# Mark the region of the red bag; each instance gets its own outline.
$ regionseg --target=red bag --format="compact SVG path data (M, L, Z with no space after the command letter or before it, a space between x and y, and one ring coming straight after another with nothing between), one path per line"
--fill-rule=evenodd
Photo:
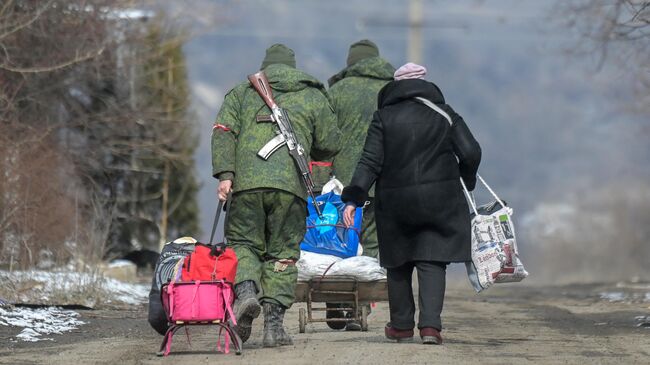
M209 246L198 242L195 246L194 252L184 258L181 275L181 281L190 281L225 280L231 283L235 281L238 260L234 251L232 248L225 248L222 246Z

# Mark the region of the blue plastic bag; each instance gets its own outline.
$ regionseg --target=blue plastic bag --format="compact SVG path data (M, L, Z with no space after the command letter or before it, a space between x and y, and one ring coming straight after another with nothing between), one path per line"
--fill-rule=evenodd
M356 256L361 236L362 212L362 208L356 208L354 223L353 227L346 227L343 218L343 214L345 205L341 200L340 195L332 192L315 197L322 211L322 219L316 212L311 198L308 199L308 215L306 220L307 230L303 241L300 246L301 250L322 254L332 255L344 258Z

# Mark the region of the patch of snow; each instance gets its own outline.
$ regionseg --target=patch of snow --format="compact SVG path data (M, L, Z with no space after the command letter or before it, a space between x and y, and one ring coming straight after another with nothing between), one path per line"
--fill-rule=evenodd
M126 283L110 278L106 278L103 287L107 292L112 293L117 301L129 304L137 305L148 301L148 297L150 289L147 285Z
M121 267L128 266L132 266L135 264L134 263L128 260L118 259L120 260L115 260L111 261L108 265L109 268Z
M600 298L604 300L607 300L611 302L618 302L622 301L626 299L626 297L625 293L621 292L601 292L600 294Z
M95 274L67 271L52 272L36 270L11 272L0 270L0 282L29 283L30 289L20 294L19 298L13 298L13 302L34 303L38 302L46 304L53 297L60 297L67 294L71 297L75 294L82 294L90 290L101 293L101 297L112 303L118 302L133 305L145 303L148 299L149 289L148 285L127 283ZM75 302L75 304L81 304L93 307L96 303L81 303ZM53 304L70 304L68 303L49 303Z
M84 324L84 322L78 319L79 313L71 310L65 310L57 307L39 308L22 308L18 307L12 308L6 308L0 307L0 325L6 326L23 327L23 330L15 337L22 341L33 342L42 340L51 339L43 336L54 334L60 334L71 331Z
M650 292L641 293L637 292L621 292L618 291L614 292L603 292L599 293L600 299L609 301L610 302L633 302L637 303L642 302L650 302Z
M155 12L147 10L137 9L129 9L117 10L117 9L109 12L109 18L116 19L130 19L145 20L151 18L155 16Z

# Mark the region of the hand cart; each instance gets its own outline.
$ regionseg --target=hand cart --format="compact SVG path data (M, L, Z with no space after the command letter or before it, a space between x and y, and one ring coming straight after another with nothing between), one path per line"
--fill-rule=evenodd
M362 331L368 331L367 315L369 314L367 304L374 302L388 301L387 280L367 281L360 281L353 277L345 276L326 276L314 278L308 281L298 281L296 288L296 302L306 302L307 308L299 308L299 332L304 334L307 323L322 322L344 322L359 321ZM339 311L348 311L353 314L348 318L314 318L314 312ZM330 308L324 307L315 307L313 303L343 303L343 307Z

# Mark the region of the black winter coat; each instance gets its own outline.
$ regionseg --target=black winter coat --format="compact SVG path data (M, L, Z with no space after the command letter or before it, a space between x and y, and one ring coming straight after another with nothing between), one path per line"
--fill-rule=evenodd
M370 125L363 152L351 182L343 191L342 198L344 202L353 202L359 206L366 202L368 189L376 182L376 217L381 265L390 269L411 261L465 262L470 260L470 223L469 208L460 183L461 175L469 190L473 190L476 183L476 174L481 158L481 150L464 121L445 101L441 92L435 84L420 79L411 79L390 82L378 94L378 109ZM446 111L452 117L453 127L437 112L415 100L418 96L428 99Z

